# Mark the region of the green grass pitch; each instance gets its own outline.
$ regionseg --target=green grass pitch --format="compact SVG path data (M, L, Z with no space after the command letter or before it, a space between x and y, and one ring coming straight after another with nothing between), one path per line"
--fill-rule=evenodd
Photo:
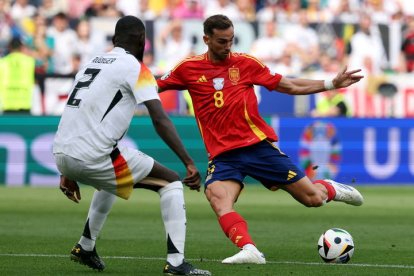
M414 275L414 202L413 198L414 188L409 186L359 187L365 198L365 204L359 208L335 202L320 208L309 209L299 204L283 191L271 192L258 185L251 185L246 187L235 207L248 221L251 233L258 247L266 256L268 263L264 265L221 265L220 260L234 254L238 251L223 234L203 194L186 189L187 229L186 258L198 267L210 270L215 275L403 275ZM86 186L81 186L82 198L80 205L66 199L58 188L8 188L1 186L0 191L0 275L89 275L97 273L86 267L70 261L68 254L71 248L78 240L82 231L93 190ZM97 243L97 250L108 266L102 275L161 275L166 255L165 235L160 214L158 195L150 191L135 190L130 200L117 200ZM355 254L348 264L333 265L323 263L317 252L317 241L321 233L332 227L344 228L352 234L355 242Z

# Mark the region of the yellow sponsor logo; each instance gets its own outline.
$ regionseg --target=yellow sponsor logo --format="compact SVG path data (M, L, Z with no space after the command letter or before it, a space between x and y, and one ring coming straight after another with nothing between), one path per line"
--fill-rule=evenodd
M198 80L197 82L207 82L207 77L206 79L205 75L202 75Z
M236 245L243 237L244 236L237 236L235 240Z

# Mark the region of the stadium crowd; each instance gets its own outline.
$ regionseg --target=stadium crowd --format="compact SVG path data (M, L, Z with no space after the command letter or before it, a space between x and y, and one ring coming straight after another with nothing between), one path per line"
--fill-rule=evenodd
M384 72L407 73L414 71L414 5L408 0L197 0L15 0L0 0L0 67L2 71L0 78L0 95L4 95L5 83L9 75L5 74L7 66L7 57L19 43L18 51L33 58L35 64L34 69L26 65L24 73L35 76L35 81L43 92L43 79L49 75L71 75L90 59L92 54L108 51L112 46L110 34L95 26L112 25L121 15L134 15L148 22L166 21L162 28L148 28L152 33L146 47L144 61L156 76L162 75L183 58L198 53L194 46L194 38L184 34L184 22L191 20L202 20L213 14L225 14L235 22L248 22L256 27L256 35L247 52L260 59L272 70L284 75L297 76L307 72L321 72L328 73L337 72L341 66L347 65L351 68L362 68L365 75L377 75ZM235 45L238 41L236 36Z

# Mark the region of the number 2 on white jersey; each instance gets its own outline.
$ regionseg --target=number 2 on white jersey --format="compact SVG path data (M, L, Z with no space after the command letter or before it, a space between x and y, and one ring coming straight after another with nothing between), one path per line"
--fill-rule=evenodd
M81 89L88 88L90 85L94 80L101 70L102 69L91 68L87 68L84 73L84 76L90 76L90 78L89 79L85 81L81 81L81 80L77 82L68 100L67 105L70 106L74 107L78 107L82 99L76 98L77 91Z

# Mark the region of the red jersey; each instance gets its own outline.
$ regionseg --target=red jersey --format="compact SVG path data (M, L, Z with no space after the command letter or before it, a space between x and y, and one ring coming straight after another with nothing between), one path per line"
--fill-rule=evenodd
M272 91L276 88L282 76L278 74L274 74L263 64L255 58L246 54L230 53L227 59L219 63L212 63L208 58L207 52L205 54L192 57L184 60L164 76L157 80L160 89L188 90L191 97L198 126L210 159L226 151L255 144L265 139L272 141L277 141L277 136L273 129L263 120L259 113L257 100L253 85L261 85Z

